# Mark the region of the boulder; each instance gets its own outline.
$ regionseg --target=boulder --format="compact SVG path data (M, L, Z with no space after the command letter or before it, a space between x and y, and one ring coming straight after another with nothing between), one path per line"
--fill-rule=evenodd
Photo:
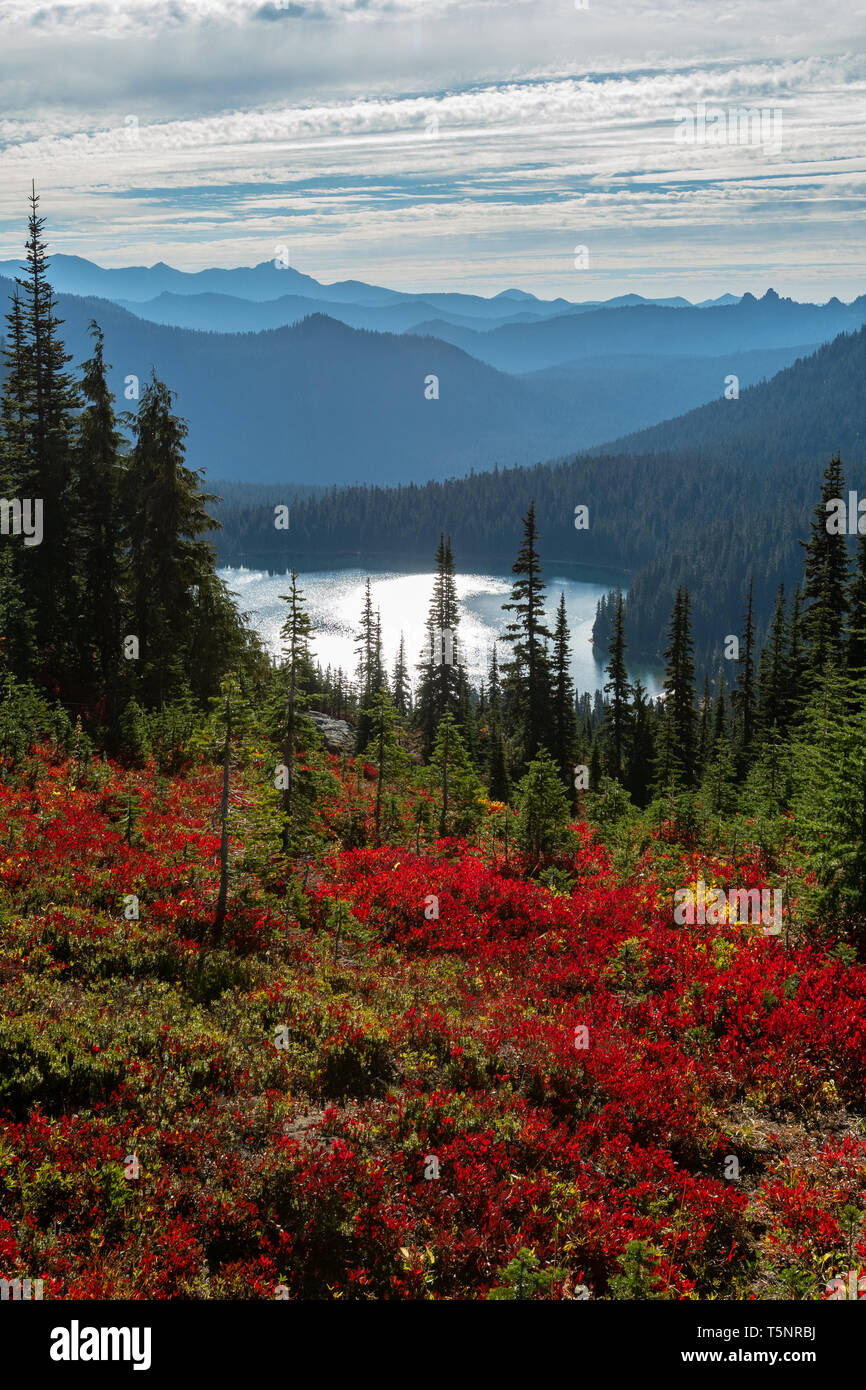
M322 712L309 710L307 714L321 735L328 752L352 754L355 748L355 730L346 721L333 718Z

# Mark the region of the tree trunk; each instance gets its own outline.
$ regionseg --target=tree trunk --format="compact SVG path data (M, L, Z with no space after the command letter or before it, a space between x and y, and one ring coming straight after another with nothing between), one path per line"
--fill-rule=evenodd
M445 738L443 748L443 790L442 809L440 821L440 837L445 838L447 827L448 799L448 765L450 738L450 729L446 724Z
M376 840L379 846L381 839L380 831L381 817L381 794L384 769L384 730L385 722L384 699L380 693L380 715L378 749L378 769L375 814Z
M219 860L220 864L220 881L214 928L214 938L218 944L222 939L226 917L228 878L228 818L230 775L230 753L231 719L230 696L226 697L226 728L223 764L223 781L221 805L221 831Z

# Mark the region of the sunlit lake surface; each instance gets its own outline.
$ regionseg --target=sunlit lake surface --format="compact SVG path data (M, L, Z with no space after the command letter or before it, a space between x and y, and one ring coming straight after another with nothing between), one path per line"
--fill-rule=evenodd
M434 572L372 571L357 569L309 571L298 576L314 631L313 653L316 660L354 676L356 663L355 638L359 626L366 579L369 573L374 608L380 610L383 651L387 669L392 672L402 632L412 682L425 638L425 625L434 579ZM460 656L474 684L486 675L494 641L502 637L510 617L500 606L511 596L511 574L472 573L456 575L461 620L457 632ZM555 569L544 575L547 586L548 625L552 631L561 592L565 594L572 644L572 673L577 691L593 692L605 685L604 663L594 658L590 639L598 600L615 585L612 579L577 579L556 574ZM288 589L287 576L254 569L226 568L219 571L271 653L280 654L280 628L285 619L286 605L280 598ZM636 664L629 676L638 677L654 696L660 689L660 672ZM499 662L509 657L510 647L500 640Z

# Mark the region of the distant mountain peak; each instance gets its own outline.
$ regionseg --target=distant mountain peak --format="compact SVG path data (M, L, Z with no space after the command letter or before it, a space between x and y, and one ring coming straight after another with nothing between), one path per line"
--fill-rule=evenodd
M506 299L520 301L535 300L537 297L530 293L514 288L509 288L492 297L497 300Z

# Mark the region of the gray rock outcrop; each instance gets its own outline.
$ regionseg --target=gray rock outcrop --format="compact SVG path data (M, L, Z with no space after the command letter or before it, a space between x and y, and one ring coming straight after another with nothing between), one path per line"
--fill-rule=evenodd
M329 752L352 754L355 748L355 731L346 721L333 718L322 712L310 710L306 713L318 730Z

